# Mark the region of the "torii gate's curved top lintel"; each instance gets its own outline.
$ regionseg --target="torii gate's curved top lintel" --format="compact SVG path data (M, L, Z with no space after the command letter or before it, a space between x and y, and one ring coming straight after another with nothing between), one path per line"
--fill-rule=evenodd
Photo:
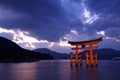
M102 41L102 37L100 37L100 38L92 40L82 41L68 41L69 44L74 45L78 44L81 45L87 45L92 44L96 44L101 41Z

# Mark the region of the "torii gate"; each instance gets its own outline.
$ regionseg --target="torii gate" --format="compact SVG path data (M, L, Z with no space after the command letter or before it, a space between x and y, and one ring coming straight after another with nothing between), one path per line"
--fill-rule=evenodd
M98 46L93 46L93 44L97 44L98 42L102 41L102 37L97 39L85 41L69 41L67 42L73 46L75 46L75 47L70 49L75 50L75 55L73 55L72 51L70 54L70 64L72 65L74 62L77 66L78 64L82 65L82 54L79 55L78 52L78 50L90 50L89 54L87 51L86 56L86 64L88 67L89 63L92 67L94 64L98 65L98 57L97 53L95 54L94 55L92 50L98 48ZM75 61L71 60L74 58L75 58ZM80 58L80 62L79 60Z

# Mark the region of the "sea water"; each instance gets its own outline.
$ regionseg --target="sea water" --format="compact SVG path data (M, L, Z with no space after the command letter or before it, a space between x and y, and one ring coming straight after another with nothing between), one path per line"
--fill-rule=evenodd
M0 63L0 80L120 80L120 60L99 60L99 62L98 67L86 67L85 62L84 60L82 66L77 66L73 65L71 68L69 61L70 60L42 60L37 62L21 63Z

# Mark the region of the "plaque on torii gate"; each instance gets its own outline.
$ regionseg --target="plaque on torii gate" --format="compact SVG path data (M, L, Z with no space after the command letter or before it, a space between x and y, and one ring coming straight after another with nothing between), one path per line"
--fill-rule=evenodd
M70 49L75 50L75 56L71 51L70 56L70 63L71 65L75 64L78 65L78 64L82 65L82 54L79 54L78 51L81 50L89 50L89 54L87 51L86 56L86 64L88 67L89 63L92 67L95 63L95 65L98 65L98 55L96 52L94 55L92 50L98 48L98 46L94 46L94 44L96 44L100 42L101 40L102 42L102 37L97 39L92 40L82 41L69 41L67 42L73 46L76 46ZM73 58L75 58L75 61L73 61Z

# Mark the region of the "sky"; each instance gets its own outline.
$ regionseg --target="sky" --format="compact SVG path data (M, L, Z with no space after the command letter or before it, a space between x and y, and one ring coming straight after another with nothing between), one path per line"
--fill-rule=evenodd
M95 39L101 37L103 37L103 41L98 44L99 48L110 48L118 50L120 50L120 21L120 0L0 0L0 36L7 38L13 41L19 45L23 48L33 50L39 48L48 48L54 51L60 52L67 53L71 52L71 48L70 44L66 43L69 41L79 41Z

